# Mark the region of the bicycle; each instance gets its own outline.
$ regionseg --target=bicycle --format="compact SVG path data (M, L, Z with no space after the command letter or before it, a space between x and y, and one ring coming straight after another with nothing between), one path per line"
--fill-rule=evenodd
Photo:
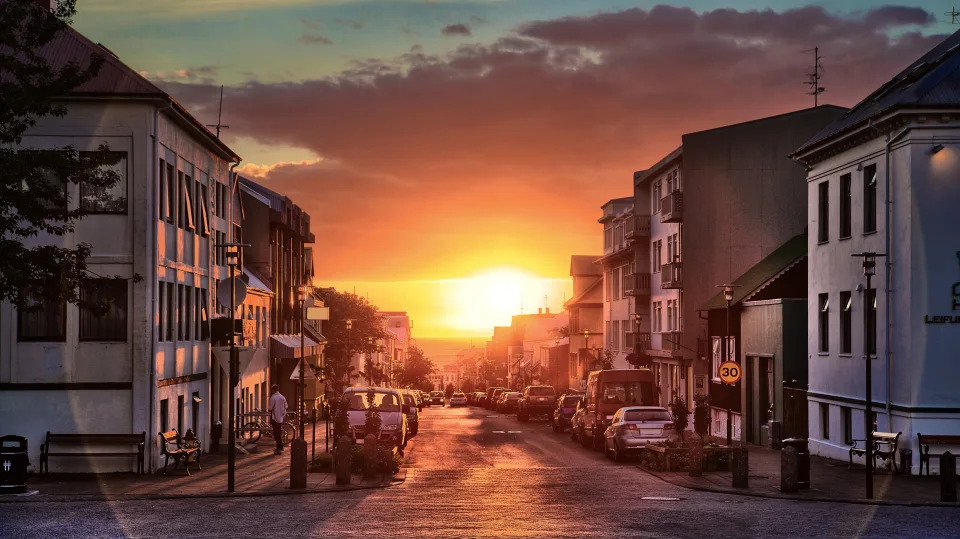
M273 429L269 419L269 413L265 412L253 412L240 415L254 420L245 422L240 430L241 435L246 443L255 443L259 441L262 436L273 439ZM281 423L281 444L285 446L289 444L292 440L296 438L296 427L288 421Z

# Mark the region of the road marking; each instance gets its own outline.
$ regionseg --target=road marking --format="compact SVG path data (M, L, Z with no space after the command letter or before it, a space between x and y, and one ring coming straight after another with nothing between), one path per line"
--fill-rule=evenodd
M507 433L512 434L518 434L522 432L523 431L507 431Z
M663 501L680 501L682 498L674 497L650 496L643 496L640 500Z
M491 415L489 416L485 416L488 418L496 418L500 416L495 415Z
M497 430L493 430L492 433L503 434L505 433L505 431Z

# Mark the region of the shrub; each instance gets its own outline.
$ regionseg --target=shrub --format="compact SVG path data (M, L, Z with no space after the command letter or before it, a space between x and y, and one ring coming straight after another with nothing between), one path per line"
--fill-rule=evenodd
M702 445L703 439L707 434L710 422L710 399L709 395L697 395L695 398L694 423L694 430L699 436Z
M670 403L670 411L672 416L674 427L678 435L679 441L683 442L683 433L689 423L689 411L685 401L679 396L675 396Z
M322 453L314 458L311 462L308 468L308 472L316 473L333 472L333 458L332 454Z

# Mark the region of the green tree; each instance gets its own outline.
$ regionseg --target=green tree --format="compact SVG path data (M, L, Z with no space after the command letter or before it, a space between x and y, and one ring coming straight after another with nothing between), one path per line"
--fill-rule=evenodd
M429 383L429 375L436 372L436 368L432 361L424 355L423 350L415 345L409 345L405 363L399 370L397 377L398 384L402 387L417 387Z
M699 435L701 446L708 431L710 422L710 399L709 395L701 395L695 396L694 423L694 431Z
M324 349L326 377L330 382L336 395L342 393L347 379L359 383L366 379L366 375L351 369L349 357L356 354L376 353L377 349L377 342L387 336L382 324L382 320L377 315L377 308L365 298L351 293L338 291L333 288L321 288L316 290L315 294L330 310L330 320L323 324L323 334L328 339ZM350 320L350 329L346 329Z
M445 389L445 396L447 399L451 398L452 394L454 393L455 389L452 383L448 383Z
M55 10L49 13L34 0L4 0L0 5L0 261L0 297L22 307L37 297L80 303L79 288L97 277L86 270L91 247L82 243L67 247L50 244L28 247L25 241L42 235L61 236L71 233L82 214L80 209L69 209L66 186L79 183L94 191L114 185L120 176L110 168L119 161L119 154L111 153L105 144L96 151L81 155L73 146L54 148L23 148L23 136L43 117L64 117L69 110L62 98L98 74L104 58L94 55L84 61L72 61L56 66L41 54L42 48L66 30L76 11L75 0L60 0Z
M681 445L683 442L683 434L689 423L689 412L686 401L677 394L670 403L670 411L672 416L674 428L678 435Z

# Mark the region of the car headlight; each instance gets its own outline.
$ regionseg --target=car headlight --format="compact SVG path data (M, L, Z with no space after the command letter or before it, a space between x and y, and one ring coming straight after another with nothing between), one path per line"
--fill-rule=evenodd
M389 425L385 425L381 428L385 431L394 431L399 429L401 425L397 424L387 424Z
M613 417L613 415L608 415L605 417L606 421L611 421Z

